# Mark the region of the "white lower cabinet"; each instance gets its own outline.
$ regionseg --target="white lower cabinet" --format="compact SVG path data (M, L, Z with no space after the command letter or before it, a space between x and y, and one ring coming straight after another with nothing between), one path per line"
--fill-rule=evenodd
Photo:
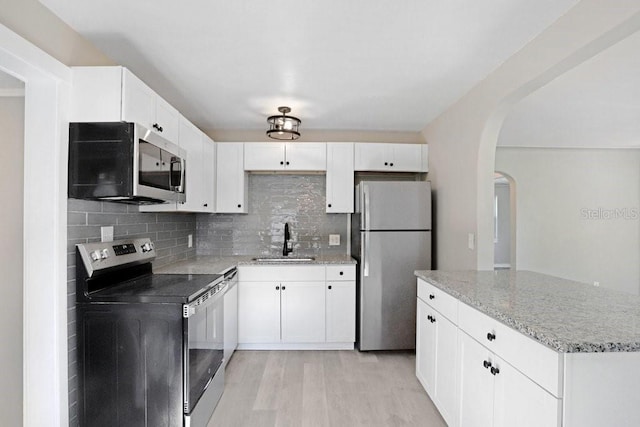
M463 427L484 426L509 427L516 426L521 427L560 426L561 401L552 395L523 374L465 333L460 331L459 351L460 359L459 391L460 395L459 426Z
M416 375L445 420L450 425L454 425L457 407L456 381L457 365L457 340L458 332L457 327L453 322L418 298L417 318Z
M351 343L355 342L355 310L356 302L355 281L326 281L326 342L339 343Z
M325 281L319 282L282 282L281 291L281 340L285 343L312 343L325 341Z
M293 349L297 348L340 349L353 348L355 339L355 265L338 266L334 278L332 266L316 265L303 266L261 265L251 265L239 267L238 341L241 349Z
M238 339L239 343L271 343L280 341L280 284L272 282L239 282L238 309Z
M416 353L416 375L442 416L449 426L472 427L515 427L562 426L562 412L560 359L558 353L511 329L461 302L425 281L418 280Z

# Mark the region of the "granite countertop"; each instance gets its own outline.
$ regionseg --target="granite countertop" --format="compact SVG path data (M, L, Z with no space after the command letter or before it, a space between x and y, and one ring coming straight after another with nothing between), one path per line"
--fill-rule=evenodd
M534 272L502 270L498 271L415 271L416 276L422 279L467 304L559 352L621 352L640 351L640 297Z
M283 261L282 263L278 262L260 262L253 259L263 255L257 256L199 256L186 260L166 265L158 268L154 268L154 273L159 274L222 274L233 267L243 265L306 265L329 264L355 264L356 262L351 256L345 255L311 255L315 260L294 263ZM290 258L304 255L295 255L288 258Z

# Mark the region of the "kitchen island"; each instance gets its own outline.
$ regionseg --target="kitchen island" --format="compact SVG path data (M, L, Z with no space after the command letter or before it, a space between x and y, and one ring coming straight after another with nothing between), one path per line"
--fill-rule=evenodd
M541 425L566 426L640 425L640 394L636 392L640 379L640 297L533 272L504 270L479 272L415 271L418 278L418 302L416 374L449 425Z

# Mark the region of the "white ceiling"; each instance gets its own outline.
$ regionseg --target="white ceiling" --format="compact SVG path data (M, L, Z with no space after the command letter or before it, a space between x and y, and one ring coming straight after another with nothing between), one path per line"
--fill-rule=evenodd
M574 5L578 0L406 0L401 2L377 0L194 0L187 2L167 0L40 0L45 5L119 64L126 66L203 129L266 129L266 118L282 104L292 107L292 114L302 119L302 128L325 130L419 131L477 83Z
M518 103L506 118L498 140L498 146L541 147L627 148L640 148L640 33L636 33L611 47L556 79Z

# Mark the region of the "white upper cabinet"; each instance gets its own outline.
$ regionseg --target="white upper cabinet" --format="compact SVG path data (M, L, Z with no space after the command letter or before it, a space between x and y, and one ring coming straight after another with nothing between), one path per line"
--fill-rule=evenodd
M214 141L202 132L203 166L202 178L204 183L203 193L203 205L206 212L215 213L215 197L216 183L215 185L216 176L215 167L216 169L215 146Z
M354 143L327 143L326 201L326 213L354 213Z
M213 141L205 135L197 128L185 119L182 119L180 123L180 146L187 151L185 184L186 202L177 204L178 211L214 213L215 202L213 197L215 176L213 171L215 167L215 151Z
M217 213L248 213L248 197L247 192L248 180L243 167L243 163L244 143L218 143L216 146L216 180L215 178L216 210Z
M122 120L130 122L136 122L141 124L171 141L178 141L179 136L180 118L180 113L152 90L143 82L125 68L122 68Z
M398 172L427 172L427 159L423 159L423 153L428 153L423 148L424 144L406 144L384 143L356 143L355 148L354 170L359 171L375 171Z
M149 205L140 206L140 211L151 212L158 212L177 211L211 213L215 212L215 147L213 141L185 118L181 116L179 128L179 146L186 151L185 184L185 202L176 202L167 204Z
M73 67L71 121L86 122L126 121L139 123L157 133L172 142L178 143L180 115L178 111L169 104L127 69L118 65L108 67Z
M325 171L327 166L326 163L326 144L322 143L284 143L268 142L262 143L255 142L251 143L245 143L244 164L244 169L248 171L276 171L280 170L301 171Z

